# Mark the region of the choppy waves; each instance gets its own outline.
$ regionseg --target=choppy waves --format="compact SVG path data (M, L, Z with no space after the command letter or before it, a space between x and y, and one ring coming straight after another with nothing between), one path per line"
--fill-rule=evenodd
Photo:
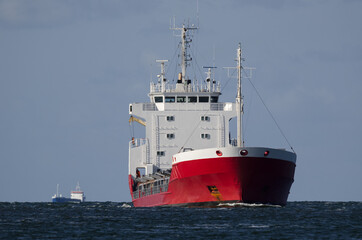
M362 202L291 202L285 207L260 204L245 204L241 203L220 205L216 208L182 208L178 207L168 208L157 207L153 208L134 208L131 203L97 202L87 202L78 204L72 203L59 204L47 203L0 203L0 239L44 239L48 238L75 239L89 238L94 239L131 239L135 238L156 239L193 239L197 238L218 239L237 239L241 238L254 239L314 239L318 238L333 239L362 239Z

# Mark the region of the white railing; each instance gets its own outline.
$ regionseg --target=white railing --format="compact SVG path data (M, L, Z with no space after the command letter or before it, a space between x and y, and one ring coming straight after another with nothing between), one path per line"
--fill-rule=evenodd
M143 111L156 111L157 109L155 103L143 103Z
M142 138L140 139L132 139L129 143L129 147L132 148L138 147L146 144L147 143L147 139Z
M207 85L201 84L199 85L191 84L187 86L187 92L209 92L208 88L207 90ZM161 93L162 91L162 85L158 83L155 83L151 82L150 85L150 93ZM176 92L176 85L174 84L165 84L165 92ZM212 87L211 86L210 92L220 92L220 85L218 82L217 84Z
M223 111L224 109L224 103L211 103L210 106L210 110L213 111Z
M232 108L232 103L211 103L210 106L210 110L213 111L230 111L234 110Z

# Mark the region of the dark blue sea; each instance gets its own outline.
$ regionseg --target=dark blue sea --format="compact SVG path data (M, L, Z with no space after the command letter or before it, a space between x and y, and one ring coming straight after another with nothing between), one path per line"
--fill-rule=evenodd
M135 208L129 203L99 202L79 203L0 203L0 239L152 239L362 239L362 202L290 202L284 207L250 204L252 205L243 204L213 208L187 208L169 207Z

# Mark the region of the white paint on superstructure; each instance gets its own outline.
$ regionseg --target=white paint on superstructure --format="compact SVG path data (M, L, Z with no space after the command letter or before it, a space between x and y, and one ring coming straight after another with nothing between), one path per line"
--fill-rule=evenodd
M210 103L211 97L218 98L220 92L210 92L206 96L204 92L185 92L170 94L166 92L159 92L154 94L150 94L151 101L153 96L172 97L177 101L177 97L185 98L186 102L164 102L162 109L154 108L149 110L145 110L144 103L134 103L130 105L130 114L137 117L145 120L146 124L145 129L146 135L144 139L136 139L130 142L130 164L129 173L133 175L137 167L141 167L148 163L153 164L156 168L167 169L172 167L172 155L176 154L183 148L200 149L214 147L224 147L229 146L232 141L229 138L229 120L235 116L234 103ZM198 102L200 96L209 98L209 102L205 103L196 103L186 101L189 97L196 97ZM148 146L149 148L149 155L143 154ZM147 175L153 172L146 172Z
M80 186L78 181L76 188L76 190L75 191L71 191L71 196L70 198L74 200L80 200L81 202L85 201L85 196L83 191L81 191Z
M172 30L177 30L181 32L181 72L179 73L177 83L172 85L167 83L165 75L165 64L168 60L157 60L161 65L161 72L156 83L151 82L149 95L150 99L150 103L133 103L129 105L129 114L146 123L145 128L145 139L133 139L129 144L129 174L135 175L136 169L140 169L146 175L151 174L159 170L165 170L172 167L172 157L173 155L186 150L193 150L230 147L235 146L236 142L241 146L241 134L238 133L239 141L230 138L229 121L238 115L238 119L241 119L240 115L242 110L242 101L240 77L241 77L241 48L238 49L239 89L236 103L219 103L219 96L221 95L220 84L211 78L212 74L211 69L215 67L207 67L206 85L196 84L189 79L186 71L188 64L191 59L187 53L187 49L191 41L190 37L188 33L197 29L197 27L184 25L179 28L173 26Z

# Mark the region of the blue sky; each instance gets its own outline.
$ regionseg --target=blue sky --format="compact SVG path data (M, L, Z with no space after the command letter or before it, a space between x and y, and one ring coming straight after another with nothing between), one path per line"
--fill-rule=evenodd
M147 95L151 76L154 81L160 69L155 59L172 59L178 40L169 29L169 20L175 15L177 23L195 19L197 6L196 1L113 1L0 0L0 201L49 201L59 182L62 194L67 196L78 180L89 201L130 201L127 179L128 143L130 136L128 121L128 103L148 101ZM361 157L362 119L361 95L362 91L362 1L250 1L198 1L200 28L193 41L199 66L214 64L218 67L215 74L224 89L221 101L235 101L235 82L229 81L222 67L233 66L237 44L241 41L245 59L245 65L255 67L252 80L298 154L295 180L289 197L290 201L314 200L329 201L362 201L362 163ZM245 137L247 146L289 147L246 80L244 85L245 105Z

